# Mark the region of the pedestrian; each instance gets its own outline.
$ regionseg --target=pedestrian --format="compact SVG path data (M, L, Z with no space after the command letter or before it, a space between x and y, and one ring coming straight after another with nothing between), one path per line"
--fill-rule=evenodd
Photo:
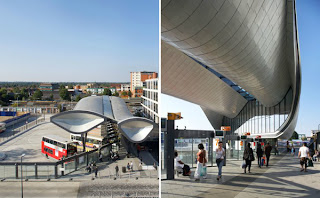
M131 160L130 165L130 170L133 171L133 162Z
M188 165L181 161L180 156L179 158L178 153L175 149L174 153L175 157L174 160L175 168L176 170L180 168L181 169L183 170L183 176L190 176L191 173L190 168ZM154 164L155 166L155 163Z
M291 151L291 155L294 156L295 154L295 149L292 143Z
M95 165L94 168L95 174L96 179L97 178L98 172L98 166Z
M128 171L130 171L130 164L128 162L127 167Z
M116 177L120 176L119 175L119 168L117 164L116 163L115 169L116 173Z
M317 159L320 160L318 159L319 153L317 149L316 149L314 154L313 157L313 161L315 161L316 163Z
M278 148L276 144L274 150L276 156L278 153Z
M271 153L272 147L273 146L270 146L269 142L268 142L265 148L265 152L267 163L266 162L266 167L270 166L269 165L269 161Z
M257 145L257 149L256 153L257 155L258 165L261 169L261 166L263 166L262 161L263 151L261 147L261 145L259 142Z
M225 151L223 147L222 148L223 144L222 146L223 143L220 141L218 145L218 148L216 150L216 162L218 169L218 173L217 180L220 180L222 175L222 167L224 163Z
M248 143L244 151L243 156L243 161L244 159L246 164L244 168L244 173L246 173L246 169L248 166L248 172L250 173L251 166L251 162L254 161L254 156L252 148L250 147L251 145L248 141Z
M157 166L155 161L153 165L153 166L155 170L157 170Z
M202 143L201 142L198 146L199 150L197 154L197 167L194 175L195 179L195 181L200 181L200 176L203 176L203 178L206 178L206 174L200 174L205 172L203 170L206 165L207 162L206 157L206 150L205 152L204 147Z
M300 162L301 168L300 172L304 171L307 172L307 162L308 158L310 158L309 148L307 147L305 142L304 142L302 147L300 147L298 157L300 158Z

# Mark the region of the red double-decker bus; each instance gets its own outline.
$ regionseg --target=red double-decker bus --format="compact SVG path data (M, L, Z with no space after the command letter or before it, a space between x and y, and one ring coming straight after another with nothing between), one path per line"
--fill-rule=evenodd
M46 154L50 157L54 158L58 160L62 159L63 157L65 158L73 155L77 152L77 148L75 144L71 141L69 139L60 137L55 135L46 135L48 136L43 136L41 144L41 149L42 153Z

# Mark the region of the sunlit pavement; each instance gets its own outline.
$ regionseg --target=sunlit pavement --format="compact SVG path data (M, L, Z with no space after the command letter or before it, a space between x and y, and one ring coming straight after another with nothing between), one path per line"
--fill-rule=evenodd
M314 167L310 167L307 172L300 172L299 160L297 156L285 155L271 156L270 166L268 168L264 166L260 169L257 165L257 161L254 161L251 169L251 173L243 174L243 170L240 166L243 161L228 161L227 166L223 166L223 176L221 181L216 181L217 171L217 167L212 167L208 168L208 175L207 179L203 179L199 182L194 181L193 177L189 178L189 177L180 176L174 180L162 180L162 197L240 197L292 197L318 197L320 192L320 184L319 180L320 176L320 162L314 163Z

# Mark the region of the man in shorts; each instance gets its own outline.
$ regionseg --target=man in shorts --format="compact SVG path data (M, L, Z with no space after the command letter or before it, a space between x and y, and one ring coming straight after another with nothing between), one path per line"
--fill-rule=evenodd
M305 142L304 142L302 147L299 149L299 153L298 156L300 159L301 171L300 169L301 173L303 171L307 172L307 162L308 158L310 158L309 148L307 147Z

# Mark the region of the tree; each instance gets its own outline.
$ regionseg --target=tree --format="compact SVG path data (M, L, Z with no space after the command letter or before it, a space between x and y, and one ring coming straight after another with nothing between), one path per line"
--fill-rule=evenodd
M298 134L296 131L294 131L290 139L289 140L295 139L299 139L299 135Z
M80 95L77 95L75 101L77 102L81 100L82 99Z
M23 87L20 91L19 97L20 95L19 99L20 98L23 100L25 100L29 98L29 94L27 90L24 88Z
M34 93L32 97L34 100L41 100L43 95L43 94L38 88Z
M107 88L105 88L103 92L103 95L106 95L111 96L112 94L111 90Z
M123 96L127 96L129 94L125 91L124 91L120 94Z
M119 94L116 90L114 94L111 95L115 96L119 96Z
M51 101L55 100L54 99L54 98L53 94L50 94L49 99Z
M60 86L59 95L61 98L61 99L70 101L71 99L70 94L66 88L62 86Z
M131 97L132 95L132 93L130 89L128 92L128 96Z

